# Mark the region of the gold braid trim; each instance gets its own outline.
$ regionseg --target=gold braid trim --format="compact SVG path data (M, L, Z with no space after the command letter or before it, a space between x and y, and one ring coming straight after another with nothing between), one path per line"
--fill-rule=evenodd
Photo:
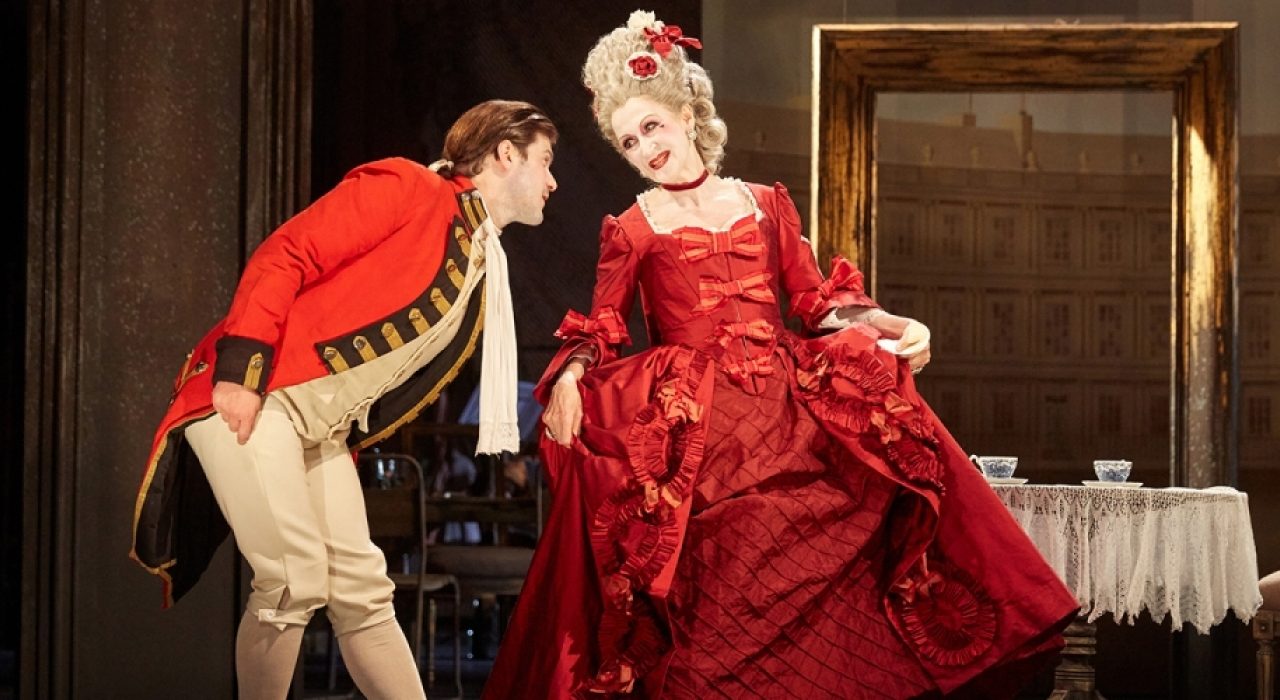
M167 571L177 563L175 558L154 567L148 565L141 560L136 551L137 534L142 510L160 458L170 447L170 434L177 430L184 430L191 425L216 413L210 408L208 412L197 415L173 428L166 434L163 446L157 450L148 465L136 499L133 519L131 545L129 557L150 573L161 577L164 582L164 608L173 606L172 593L172 580Z
M486 299L484 289L481 287L478 316L464 349L455 362L430 391L411 409L381 431L366 438L352 447L353 450L360 450L384 440L401 427L416 418L423 408L435 401L443 389L456 378L462 367L470 358L474 352L477 340L483 328Z

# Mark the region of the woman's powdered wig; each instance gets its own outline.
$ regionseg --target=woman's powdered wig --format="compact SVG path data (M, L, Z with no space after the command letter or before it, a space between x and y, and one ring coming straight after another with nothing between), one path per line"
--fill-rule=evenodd
M694 41L679 38L678 28L668 27L655 19L653 13L635 11L625 25L600 38L589 53L583 68L583 83L593 95L592 107L598 127L605 139L621 151L611 124L612 113L634 96L648 97L678 113L686 104L692 110L696 131L695 145L706 167L713 173L718 173L727 139L727 126L717 115L713 100L713 86L705 68L688 59L682 44L701 46Z
M485 157L494 154L502 141L509 140L516 146L522 155L527 156L527 148L540 135L544 136L554 145L558 137L557 129L548 117L537 107L526 102L502 100L489 100L471 108L454 122L445 138L442 159L452 164L439 170L442 176L449 177L455 174L470 177L481 172Z

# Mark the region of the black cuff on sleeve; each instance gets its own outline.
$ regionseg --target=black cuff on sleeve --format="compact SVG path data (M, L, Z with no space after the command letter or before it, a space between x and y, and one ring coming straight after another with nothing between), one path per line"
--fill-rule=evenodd
M271 346L257 340L239 336L225 335L216 342L216 358L212 380L215 384L221 380L240 384L260 394L265 393L272 367L274 351Z

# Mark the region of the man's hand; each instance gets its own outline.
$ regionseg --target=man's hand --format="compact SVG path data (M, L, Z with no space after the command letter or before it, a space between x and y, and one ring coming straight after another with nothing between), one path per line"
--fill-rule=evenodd
M214 408L232 432L236 433L238 443L242 445L247 442L253 431L264 400L259 394L237 383L219 380L215 385L212 392L212 404Z
M542 419L547 431L547 435L555 442L566 447L570 446L574 437L580 434L583 415L582 400L577 383L578 376L570 367L564 371L555 383L548 405L543 414Z

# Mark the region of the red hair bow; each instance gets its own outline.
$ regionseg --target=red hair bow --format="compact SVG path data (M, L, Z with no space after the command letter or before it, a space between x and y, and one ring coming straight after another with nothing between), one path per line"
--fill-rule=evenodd
M685 46L697 49L703 48L700 40L692 37L684 37L680 28L674 25L665 25L658 31L648 28L644 29L645 36L656 53L664 59L668 56L674 46Z

